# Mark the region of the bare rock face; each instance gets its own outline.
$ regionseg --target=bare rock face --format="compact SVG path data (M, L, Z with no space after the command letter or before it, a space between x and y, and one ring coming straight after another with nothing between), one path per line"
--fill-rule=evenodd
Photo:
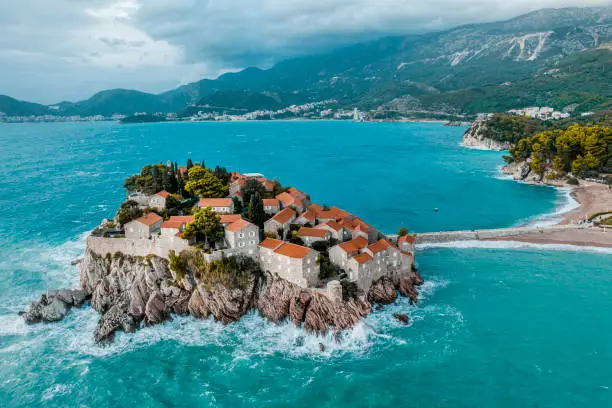
M512 145L508 142L502 142L491 139L485 136L486 132L486 124L480 122L476 122L464 133L462 145L466 147L477 148L475 149L492 150L501 151L508 150Z
M230 287L219 283L209 285L189 273L179 276L170 270L168 260L154 256L144 257L135 257L118 254L101 256L88 249L80 266L82 289L73 290L65 289L50 292L31 304L29 310L21 313L27 323L61 320L72 306L81 306L87 298L91 297L90 304L101 316L93 335L97 342L111 341L117 331L132 332L142 326L162 323L173 314L190 314L197 318L207 318L211 316L225 324L239 320L251 309L258 309L262 316L275 323L279 323L288 319L297 326L311 332L324 333L330 330L337 332L353 327L372 311L372 304L388 304L395 301L399 293L416 302L418 295L415 287L424 282L416 271L402 272L402 276L385 276L373 283L368 293L364 295L353 283L352 290L345 291L344 283L337 281L330 282L325 290L300 288L287 281L270 275L253 277L248 283Z
M63 319L72 307L81 307L87 298L86 293L79 289L74 290L70 289L60 289L58 290L51 290L41 296L39 300L30 303L28 311L23 311L18 313L22 316L26 323L31 324L41 322L55 322Z
M300 288L295 287L289 282L279 279L274 279L272 276L268 275L266 280L267 284L260 293L258 298L257 307L262 315L273 322L278 323L285 319L290 313L292 300L300 295ZM295 317L297 318L300 310L296 310Z
M380 279L373 283L368 292L368 299L371 303L390 304L394 302L397 298L397 293L396 288L393 281L390 277L384 276L380 278Z
M396 313L392 316L396 319L401 323L405 325L409 324L409 319L408 315L400 313Z

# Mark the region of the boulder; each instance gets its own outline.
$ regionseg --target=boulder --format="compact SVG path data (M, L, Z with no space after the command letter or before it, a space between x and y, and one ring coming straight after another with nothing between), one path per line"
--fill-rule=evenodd
M409 324L409 319L408 315L400 313L396 313L392 316L395 318L401 323L405 325Z
M373 283L368 292L368 299L371 303L390 304L394 302L397 298L397 292L394 284L392 279L388 276L384 276L379 279Z

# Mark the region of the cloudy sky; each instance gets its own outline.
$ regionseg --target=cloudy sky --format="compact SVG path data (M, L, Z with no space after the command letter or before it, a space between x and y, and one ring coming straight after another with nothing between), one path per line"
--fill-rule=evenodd
M422 32L441 29L461 24L509 18L538 8L608 4L611 0L382 0L0 0L0 93L21 99L43 103L85 99L101 89L128 88L152 92L160 92L188 82L253 65L265 67L281 58L330 49L338 46L391 34Z

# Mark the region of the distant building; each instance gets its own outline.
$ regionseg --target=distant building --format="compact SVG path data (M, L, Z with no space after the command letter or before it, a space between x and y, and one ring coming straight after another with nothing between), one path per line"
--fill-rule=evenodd
M146 239L150 238L151 234L159 232L163 221L163 218L155 213L151 212L144 216L125 224L125 237L135 239Z
M257 245L259 242L259 228L255 225L245 220L239 219L230 224L225 227L225 238L230 248L241 248L247 246Z
M280 210L280 203L278 199L274 198L272 199L263 199L264 211L268 214L275 214L279 212Z

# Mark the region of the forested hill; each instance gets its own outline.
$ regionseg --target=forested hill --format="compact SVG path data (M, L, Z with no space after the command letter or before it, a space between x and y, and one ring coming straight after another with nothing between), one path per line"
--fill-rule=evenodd
M337 100L340 106L393 111L408 115L412 112L474 113L484 111L501 111L533 105L548 105L561 110L569 105L578 112L609 108L612 95L612 6L584 8L545 9L500 22L464 26L442 32L385 38L344 48L327 53L281 61L269 69L248 68L239 72L222 75L214 80L206 79L157 95L125 90L104 91L85 101L59 104L52 113L80 115L145 112L179 112L189 105L218 105L230 109L274 109L288 105L331 99Z

